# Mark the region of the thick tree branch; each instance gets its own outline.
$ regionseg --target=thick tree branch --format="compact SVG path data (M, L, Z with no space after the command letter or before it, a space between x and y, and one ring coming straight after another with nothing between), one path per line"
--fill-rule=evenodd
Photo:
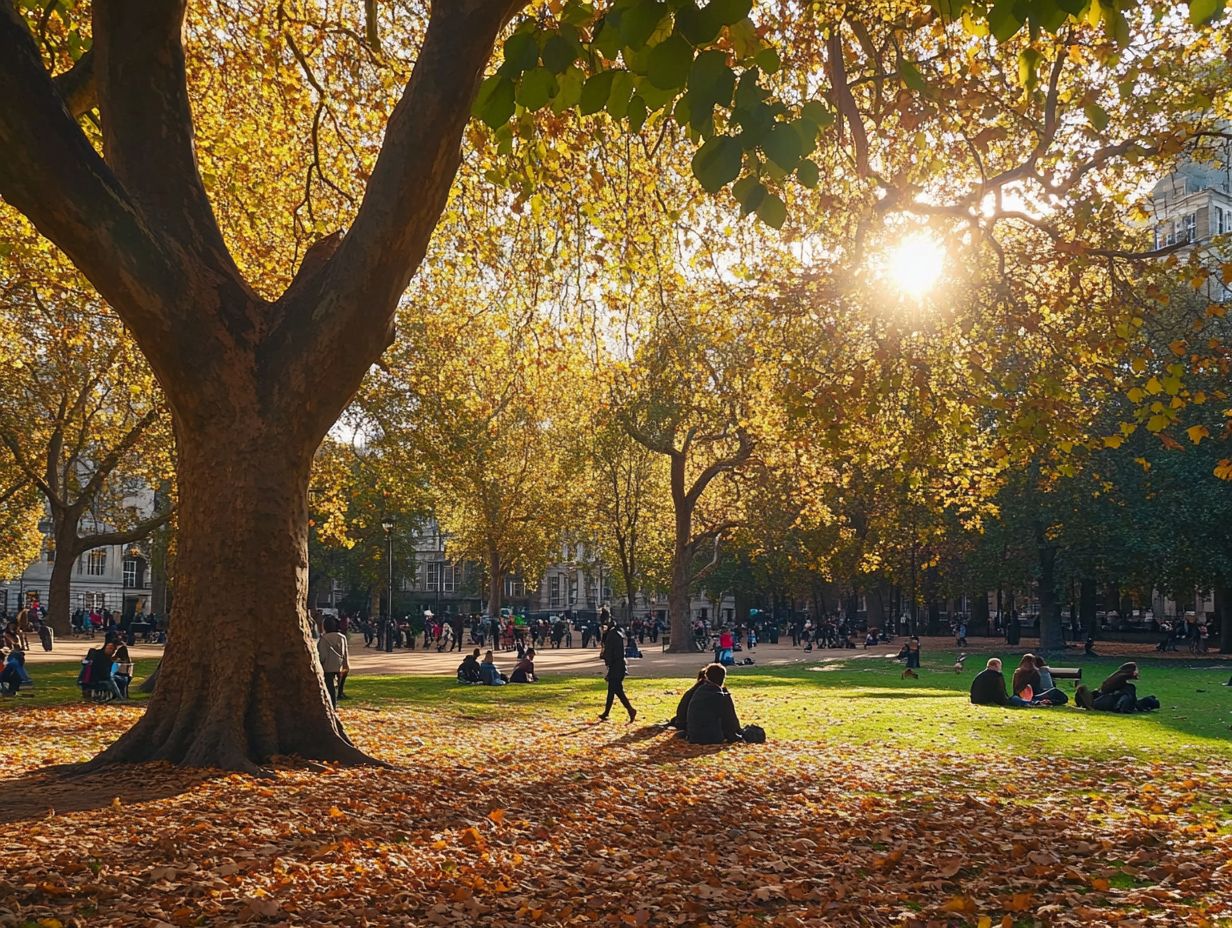
M298 415L325 429L337 414L331 403L303 405L300 378L334 379L349 394L392 340L394 308L425 253L460 162L460 140L470 116L470 108L500 28L528 0L455 0L434 3L423 44L406 88L389 121L384 141L354 224L336 252L312 281L299 280L280 301L260 366L276 374L269 379L272 391L289 389L299 404ZM353 346L348 352L334 350L344 340ZM277 405L282 396L269 397Z
M869 175L868 140L862 117L850 90L847 79L841 30L841 25L836 25L833 33L826 41L826 68L831 83L833 102L841 115L848 125L852 136L857 169L861 175Z
M97 107L97 86L94 73L94 53L92 49L85 52L69 70L56 76L53 82L68 111L75 119Z
M42 234L61 247L138 335L154 363L165 368L176 362L167 356L179 335L164 310L181 302L186 269L184 257L152 230L142 213L88 141L69 112L45 68L31 34L9 0L0 0L0 123L0 195L29 218Z
M189 103L182 37L186 0L97 0L93 6L95 66L105 159L152 224L172 235L186 252L219 275L221 283L241 295L251 295L226 246L204 188L196 160L192 115ZM259 313L265 304L257 299L220 300L219 308L232 333L244 340L256 337L261 322L245 313Z
M137 523L128 529L97 533L79 537L79 548L72 556L76 557L85 551L104 546L126 544L144 539L153 531L166 523L176 511L174 506Z
M695 504L711 482L723 472L734 470L750 460L753 452L753 441L744 430L739 430L737 437L739 442L737 450L730 455L715 461L702 471L695 480L687 493L686 498L691 506Z
M92 475L79 494L79 500L91 500L122 459L139 441L147 428L157 420L161 411L156 408L150 410L134 424L119 442L99 461L95 463Z

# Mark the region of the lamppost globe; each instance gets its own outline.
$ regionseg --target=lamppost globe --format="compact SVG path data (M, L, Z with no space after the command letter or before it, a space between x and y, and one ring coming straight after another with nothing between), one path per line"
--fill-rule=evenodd
M382 519L381 524L383 529L387 534L391 533L395 524L393 517L386 517Z

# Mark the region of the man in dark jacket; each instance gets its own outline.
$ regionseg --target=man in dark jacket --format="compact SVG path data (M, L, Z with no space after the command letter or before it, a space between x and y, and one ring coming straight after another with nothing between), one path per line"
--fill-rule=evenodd
M607 630L603 638L601 655L608 668L606 677L608 685L605 709L603 713L599 716L600 720L606 721L610 713L614 700L618 698L629 714L630 724L635 720L637 713L624 692L623 681L627 675L626 644L624 635L619 626L613 624Z
M1002 661L996 657L988 659L986 668L973 679L970 690L970 702L975 705L1010 706L1021 706L1028 704L1018 696L1010 696L1007 691L1005 678L1002 669Z
M731 693L724 688L726 670L721 664L712 663L704 670L705 678L695 690L688 704L686 730L689 742L693 744L718 744L740 740L740 727Z

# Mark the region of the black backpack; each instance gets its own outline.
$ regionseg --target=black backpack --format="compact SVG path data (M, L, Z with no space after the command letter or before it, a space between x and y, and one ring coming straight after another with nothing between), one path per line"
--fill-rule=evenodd
M755 725L748 725L741 730L742 738L746 743L755 744L762 744L766 742L766 733L762 727Z

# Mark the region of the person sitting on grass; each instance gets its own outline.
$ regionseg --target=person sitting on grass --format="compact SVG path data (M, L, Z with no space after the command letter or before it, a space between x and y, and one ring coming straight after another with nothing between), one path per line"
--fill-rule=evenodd
M864 649L877 646L879 640L877 628L870 628L867 632L864 643Z
M530 648L525 653L524 657L519 661L510 677L509 682L513 684L521 684L538 682L534 669L534 658L536 653L534 649Z
M0 671L0 694L7 696L16 696L20 688L24 685L32 683L24 668L25 656L23 651L16 648L9 652Z
M692 687L683 694L678 704L674 717L664 726L678 729L678 737L687 737L687 718L689 705L696 692L706 682L706 672L704 668L698 671L697 678Z
M1040 675L1035 663L1035 655L1026 652L1022 657L1019 665L1013 673L1011 692L1029 702L1034 698L1034 694L1040 690L1041 682Z
M1046 701L1051 705L1064 705L1069 701L1066 693L1056 686L1045 658L1036 654L1033 659L1039 678L1039 690L1035 694L1037 699Z
M114 675L116 663L114 656L118 646L117 641L106 641L103 647L90 649L87 653L81 681L84 695L88 697L92 691L101 690L117 700L125 698L118 685Z
M470 655L464 658L457 670L457 679L459 683L468 684L479 684L483 682L483 678L479 661L480 649L475 648Z
M1025 700L1016 695L1008 694L1001 658L992 657L988 659L985 669L973 679L970 689L970 702L975 705L1010 707L1023 707L1036 704Z
M481 681L484 685L499 686L504 685L508 682L506 677L498 671L494 663L493 654L492 649L485 652L484 658L480 665Z
M685 731L690 744L717 744L740 741L740 726L731 694L724 686L727 671L721 664L712 663L703 670L704 679L694 690L687 707Z

